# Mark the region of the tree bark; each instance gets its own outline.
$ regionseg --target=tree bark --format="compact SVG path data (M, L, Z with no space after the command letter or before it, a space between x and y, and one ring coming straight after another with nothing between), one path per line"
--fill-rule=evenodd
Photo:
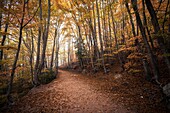
M46 48L47 46L48 36L50 24L50 17L51 9L51 5L50 0L48 0L48 16L47 23L47 27L45 31L43 43L43 48L42 52L41 61L39 68L39 70L38 74L40 74L44 66L45 60Z
M59 36L57 35L57 38L56 38L56 58L55 58L55 73L56 75L58 74L58 60L60 59L58 58L58 53L59 53ZM58 28L55 28L58 29ZM58 33L57 34L58 34Z
M125 5L130 19L132 30L133 35L135 38L136 35L135 28L132 16L130 10L129 6L127 1L126 0Z
M100 44L101 55L102 61L102 65L105 73L107 73L107 71L105 65L104 54L103 47L103 43L101 33L100 19L100 17L98 5L98 0L96 0L96 8L97 12L98 26L98 31Z
M96 17L95 12L94 3L92 4L93 6L93 33L94 47L94 52L97 59L99 59L99 51L97 39L96 25Z
M146 80L150 81L151 79L151 72L149 66L149 65L146 59L141 60L143 61L144 70L145 72L145 76Z
M8 11L7 18L8 19L5 25L5 30L4 31L6 34L8 30L9 20L10 13ZM1 41L1 46L4 46L7 35L5 35L7 34L3 35L2 42ZM0 50L0 62L3 58L3 50L4 49ZM2 18L2 12L0 11L1 12L0 15L0 29L1 31L1 26L2 22L1 24ZM10 11L11 7L12 0L10 0L9 9ZM0 70L2 70L3 66L1 64L0 66ZM2 3L1 1L0 6L4 7L2 6L4 5L3 2Z
M121 59L120 54L118 51L119 50L119 46L117 37L116 26L114 22L113 11L111 9L111 14L112 20L113 30L115 39L115 43L116 49L118 53L118 57L120 65L122 69L123 72L124 70L123 63Z
M0 11L0 31L2 27L2 11ZM3 2L0 2L0 7L3 8ZM1 35L0 34L0 36L1 36Z
M40 48L41 44L40 46L42 34L42 22L41 24L42 20L42 2L43 1L39 0L39 6L40 10L39 15L39 19L40 21L38 31L38 39L37 48L36 61L34 69L34 85L36 86L40 84L38 78L38 73L39 75L38 71L39 73L38 69L39 70L38 66L39 68L40 56Z
M51 71L53 67L54 55L55 48L56 42L57 30L57 29L56 27L55 31L54 40L53 44L52 53L50 65L50 69Z
M145 11L145 2L146 1L142 0L143 12L143 23L145 27L143 27L147 29L146 30L148 34L149 39L152 49L155 50L155 49L151 35L148 27L147 22Z
M106 25L107 17L106 16L106 12L104 9L101 13L101 17L102 19L101 20L102 28L100 28L104 30L100 30L103 32L102 41L103 39L103 46L104 48L108 48L108 31ZM101 8L99 9L101 9L105 7L103 2L105 1L102 0L101 3ZM107 50L104 50L104 54L106 51ZM109 11L108 10L108 12L109 12Z
M9 83L8 89L7 92L7 97L9 105L11 103L13 103L12 98L10 94L12 89L13 80L15 72L15 70L17 67L17 63L20 51L22 39L22 33L24 20L25 12L25 6L26 4L24 0L23 7L23 12L21 21L19 31L20 31L19 34L19 39L18 46L16 54L12 68L11 77Z
M159 69L156 63L156 61L152 52L149 44L147 40L147 38L144 27L143 27L141 19L138 11L137 4L137 0L131 0L131 4L133 5L133 10L134 10L137 21L137 23L139 27L141 33L146 47L147 49L148 54L150 58L152 67L153 68L154 78L156 80L158 80L159 76Z
M70 68L70 45L71 41L70 43L71 39L69 39L68 42L68 60L67 58L68 64L68 68Z
M162 51L165 55L165 62L166 62L169 72L170 74L170 61L168 56L166 56L167 53L168 55L168 51L166 47L165 48L164 39L161 35L160 37L159 34L161 30L158 22L158 18L157 17L154 9L152 4L150 0L145 0L146 5L148 10L151 17L152 24L154 28L155 34L159 35L157 37L157 41Z
M110 47L110 54L112 54L112 41L114 41L112 40L112 29L111 29L111 10L112 10L110 4L108 9L108 24L110 25L108 26L109 27L109 47ZM109 3L108 3L109 4Z
M4 34L1 44L1 46L4 46L5 42L7 36L5 35ZM3 48L0 52L0 61L4 60L3 59ZM5 25L5 31L3 32L7 33L8 27L8 21ZM0 66L0 70L4 70L2 69L3 67L1 64Z
M82 56L82 49L83 51L82 44L83 43L82 40L81 29L79 25L77 25L79 37L78 40L78 55L79 53L78 58L80 62L80 66L82 70L84 67Z
M34 82L33 78L34 72L33 68L34 56L34 38L33 33L31 28L31 49L30 60L31 72L31 76L32 84L34 84L34 83L33 80Z

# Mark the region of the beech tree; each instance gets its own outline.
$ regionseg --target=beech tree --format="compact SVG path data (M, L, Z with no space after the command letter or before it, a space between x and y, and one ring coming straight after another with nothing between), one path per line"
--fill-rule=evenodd
M22 13L21 20L19 22L19 40L16 54L12 68L11 76L8 89L7 94L7 98L9 103L12 102L10 94L12 89L12 85L15 72L15 71L17 64L18 59L20 51L22 39L22 32L25 26L32 20L35 15L33 15L33 17L25 23L24 22L26 4L28 4L28 1L25 1L25 0L21 2L22 6ZM37 10L35 13L36 15Z
M11 99L12 86L14 79L23 75L30 75L32 84L36 87L41 84L41 79L44 73L49 72L58 74L59 66L70 68L77 68L81 71L89 71L93 73L103 70L102 71L107 74L114 64L119 64L121 71L125 71L130 74L142 73L144 70L149 77L150 75L152 80L156 80L158 84L160 79L163 75L161 74L163 69L159 64L167 63L164 68L165 72L170 71L170 63L169 54L170 46L169 34L170 30L169 19L169 0L160 1L154 0L85 0L37 0L39 1L31 0L5 0L0 3L0 62L0 75L10 75L9 88L8 86L7 96L10 103Z

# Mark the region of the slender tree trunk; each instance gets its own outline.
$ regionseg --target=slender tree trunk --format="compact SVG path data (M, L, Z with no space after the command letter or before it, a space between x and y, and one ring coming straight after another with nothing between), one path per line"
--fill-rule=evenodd
M0 11L0 32L2 29L2 11ZM3 8L4 7L3 2L2 0L0 3L0 7ZM2 35L0 33L0 39Z
M116 26L114 22L113 11L111 9L111 15L112 19L113 29L115 40L116 49L118 53L118 57L120 65L122 69L123 72L124 70L123 63L121 59L120 54L118 51L119 50L119 46L117 37Z
M149 37L149 40L151 44L152 49L155 50L155 49L151 35L149 29L147 25L147 21L145 11L145 2L146 1L142 0L143 12L143 23L145 27Z
M139 27L136 20L136 32L138 33L136 34L138 37L140 34L139 34L139 30L140 29ZM137 20L137 19L136 19Z
M94 54L94 59L99 58L98 44L97 42L95 30L93 29L92 20L90 18L89 23L90 29L92 34L93 40L93 44L94 52L93 50Z
M121 33L122 38L121 43L122 45L125 44L125 37L124 33L125 27L125 19L124 12L122 12L122 17L121 30L122 28ZM122 8L122 7L121 6L121 8Z
M98 31L100 43L101 55L103 68L105 73L107 73L107 71L105 65L104 56L103 45L101 33L100 21L100 17L98 5L98 0L96 0L96 8L97 12L98 26Z
M4 34L1 44L1 46L4 46L5 42L7 36L5 35ZM7 33L8 29L8 23L6 23L5 26L5 31L3 32ZM3 49L1 52L0 60L4 59L3 58Z
M79 53L78 57L80 58L78 58L80 62L80 66L82 70L84 67L82 56L82 50L83 48L81 44L83 43L82 40L81 29L79 25L77 25L79 37L78 40L78 55Z
M55 72L56 76L58 73L58 63L59 57L58 59L59 47L59 35L57 35L56 42L56 52L55 65ZM56 29L58 29L57 27ZM57 34L58 34L58 33L57 32Z
M108 25L109 29L109 34L108 32L109 36L109 41L110 53L112 53L112 42L111 44L112 40L112 36L111 33L112 35L111 24L111 20L110 22L111 18L111 12L110 14L111 10L111 6L109 6L108 11L108 23L109 27ZM108 2L108 4L109 4L109 3Z
M143 63L144 69L146 76L145 74L146 78L145 76L146 80L150 81L151 79L151 72L149 66L149 65L146 59L143 59L142 61Z
M0 11L0 31L2 27L2 11ZM0 2L0 7L3 8L4 6L3 7L3 2ZM0 34L0 36L1 36L1 35Z
M56 33L56 36L55 40L56 44L54 45L56 45L55 48L56 46L55 53L55 75L59 74L58 73L59 57L59 30L60 24L59 21L55 29Z
M93 43L91 35L92 35L89 27L89 45L90 49L89 47L90 54L90 58L93 71L94 69L94 61L93 56L94 58L93 53L94 51L92 50L94 50L93 45L94 47ZM96 53L94 53L94 54L95 54Z
M152 24L154 28L155 33L159 35L160 31L161 31L158 21L158 19L155 12L152 4L150 0L145 0L146 5L148 10L151 17ZM161 49L164 54L168 54L168 51L166 47L165 48L164 40L162 36L157 36L157 41ZM165 55L165 61L168 67L169 71L170 74L170 61L168 57L168 56Z
M4 32L7 33L8 29L9 21L9 17L10 15L8 11L7 18L8 19L5 25L5 29ZM1 41L1 46L4 46L7 35L3 35L2 42ZM4 49L0 50L0 62L3 58L3 50ZM0 29L1 31L1 26L2 16L2 12L0 11L1 12L0 15ZM10 11L11 7L12 0L10 0L9 9ZM1 64L0 66L0 70L2 70L3 66ZM0 5L1 6L3 6L4 5L2 1Z
M33 80L34 82L33 78L34 72L33 68L33 64L34 60L33 61L34 57L34 38L33 33L31 28L31 50L30 59L31 73L31 77L33 85L34 84Z
M47 27L45 31L43 43L43 48L42 52L41 61L39 68L39 70L38 74L40 74L44 66L45 60L46 47L47 47L48 36L50 24L50 17L51 9L51 5L50 0L48 0L48 14Z
M29 63L31 67L30 70L32 83L34 86L33 77L33 59L34 45L34 38L33 40L34 37L32 32L32 28L31 30L31 43L27 43L23 38L23 42L25 46L26 46L30 54L29 59ZM29 39L28 31L29 30L25 29L26 37L26 39ZM30 46L29 47L29 45L30 45ZM23 59L23 61L24 61L24 60Z
M85 32L87 43L88 48L89 50L89 54L91 62L91 65L93 69L94 67L93 60L91 48L90 42L91 40L91 36L89 31L89 39L88 36L87 30L88 31L83 23L83 27ZM88 57L88 54L87 55Z
M93 27L94 31L93 29L93 33L94 47L94 52L97 59L99 59L99 51L97 37L96 24L96 17L95 13L94 2L93 5L93 25L94 23Z
M8 89L7 92L7 97L9 105L11 102L12 104L12 98L10 94L12 89L13 80L15 72L15 70L17 67L17 63L19 56L21 45L22 39L22 35L23 25L25 13L25 6L26 4L24 0L23 7L23 12L21 21L19 31L20 31L19 34L19 39L18 46L16 54L12 68L11 77L9 83Z
M70 43L71 40L69 38L68 45L68 68L70 68L70 45L71 41Z
M131 0L131 2L133 6L133 10L135 11L135 15L137 20L137 23L139 27L141 33L146 47L147 49L148 54L150 58L152 67L153 68L154 78L156 80L158 80L159 76L159 72L158 67L155 60L154 56L152 52L149 44L147 40L147 38L144 27L143 27L141 19L138 11L137 4L137 0Z
M106 12L104 9L101 13L101 16L102 20L101 18L102 28L104 30L100 30L103 32L102 40L103 38L103 44L104 48L108 48L108 31L106 25L107 16L106 18ZM101 9L104 8L104 3L103 2L105 1L102 0L101 5ZM106 52L106 51L107 50L103 51Z
M1 44L1 46L4 46L5 42L7 36L5 35L4 34ZM2 61L3 57L3 53L4 55L3 50L3 48L0 52L0 61ZM6 23L5 26L5 34L7 32L8 28L8 23ZM0 70L2 70L3 66L1 64L0 66Z
M40 84L38 78L38 71L39 73L38 69L39 70L38 66L39 68L40 54L40 48L41 44L39 43L41 43L42 31L42 22L41 24L42 20L42 2L43 1L39 0L39 5L40 9L39 16L40 20L39 18L40 21L38 31L38 39L37 48L36 61L34 69L34 85L36 85L36 86Z
M133 36L135 37L136 36L134 23L133 20L130 10L129 6L127 1L126 0L125 5L130 19L132 30Z
M54 53L56 42L57 30L56 28L55 31L53 46L52 53L50 65L50 68L52 71L54 58Z
M0 11L0 32L2 28L2 11ZM0 7L3 8L3 2L0 2ZM2 53L3 49L1 49L0 52L0 56L2 56ZM0 65L0 70L2 70L2 65ZM0 33L0 39L2 35ZM1 57L0 59L2 60Z

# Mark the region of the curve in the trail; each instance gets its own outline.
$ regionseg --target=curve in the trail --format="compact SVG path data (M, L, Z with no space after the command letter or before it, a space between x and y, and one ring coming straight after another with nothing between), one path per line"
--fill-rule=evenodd
M97 81L92 81L89 79L84 80L77 74L71 72L65 71L60 71L59 78L50 83L46 85L42 85L36 88L34 88L25 96L19 101L16 103L12 109L13 112L17 112L30 113L34 112L37 113L41 112L42 113L128 113L128 111L122 106L118 103L115 103L111 98L111 97L104 92L99 89L95 86L90 83L93 82L99 82Z

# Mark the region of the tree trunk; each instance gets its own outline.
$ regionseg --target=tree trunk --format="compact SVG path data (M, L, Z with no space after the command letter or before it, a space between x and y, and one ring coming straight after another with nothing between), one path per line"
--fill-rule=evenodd
M55 66L55 73L57 76L58 72L58 63L59 57L58 59L59 47L59 36L57 34L56 43L56 53ZM56 29L57 29L57 28L56 27Z
M8 11L7 18L8 20L5 21L7 21L5 25L5 29L4 32L7 33L8 29L9 22L9 18L10 14ZM5 35L7 34L3 35L2 42L1 41L1 46L4 46L6 38L7 36ZM0 62L3 58L3 50L4 49L0 50ZM1 24L2 18L2 12L0 11L1 12L0 15L0 32L1 30L1 26L2 22ZM9 9L10 11L11 7L12 0L10 0ZM2 70L3 66L1 64L0 66L0 70ZM4 7L2 6L4 5L3 2L2 3L1 1L0 6Z
M52 70L53 66L54 54L55 47L56 43L57 29L56 27L55 32L53 45L51 60L50 65L50 70Z
M138 25L143 38L145 45L147 49L148 54L150 58L152 67L153 68L154 78L156 80L158 80L159 76L159 72L158 67L156 63L156 61L152 52L149 44L147 40L146 34L143 26L142 23L138 10L137 5L137 0L131 0L131 2L133 6L133 10L135 11L135 15L137 20L137 23Z
M50 24L50 18L51 8L50 10L51 6L50 0L48 0L48 14L47 27L45 31L43 43L43 48L42 52L41 61L38 74L40 74L44 66L45 60L46 48L47 46L48 36Z
M93 27L94 31L93 29L93 33L94 47L94 52L97 59L99 59L99 51L97 39L96 25L96 18L95 13L94 2L93 5L93 25L94 23Z
M90 41L91 43L91 36L89 31L89 39L88 36L87 30L88 32L87 28L86 30L84 23L83 26L85 32L87 43L87 44L89 51L89 56L91 61L91 65L93 69L94 68L93 59L91 48ZM87 55L88 57L88 54ZM87 62L88 62L88 61L87 60Z
M2 11L0 11L0 31L2 27ZM3 7L3 2L0 2L0 7L3 8L4 6ZM0 34L0 36L1 36L1 35Z
M39 70L38 66L39 68L40 54L40 48L41 44L40 46L42 34L42 22L41 24L42 20L42 2L43 1L39 0L39 6L40 10L39 15L40 21L38 31L38 39L37 48L36 61L34 69L34 85L36 86L40 84L38 78L38 71L39 73L38 69Z
M130 10L129 6L127 1L126 0L125 5L130 19L132 30L133 36L135 37L136 36L134 23L133 20Z
M102 38L101 33L100 21L100 17L98 5L98 0L96 0L96 8L97 12L98 26L98 31L100 44L101 53L102 63L103 68L105 73L107 73L107 71L105 65L104 57L103 46Z
M122 38L121 43L123 46L125 43L125 37L124 33L125 27L125 19L124 12L122 12L122 17L123 21L122 19L121 30L122 28L121 33Z
M20 30L19 35L19 39L18 46L16 54L12 68L11 77L9 83L8 89L7 92L7 97L9 105L11 103L13 103L12 98L10 94L12 89L13 80L15 72L15 70L17 67L17 63L20 51L22 39L22 35L23 25L25 13L25 2L24 0L23 6L23 10L22 19L21 20L20 27L19 32Z
M144 70L145 72L145 76L146 80L150 81L151 79L151 72L149 66L149 65L146 59L141 60L143 61Z
M82 70L84 67L82 56L82 49L83 49L81 45L83 43L82 40L81 29L79 25L77 25L78 29L79 38L78 39L78 58L80 62L80 66Z
M106 11L104 9L101 13L101 18L102 18L101 20L102 28L104 30L100 30L103 32L102 41L103 39L103 46L104 48L108 48L108 31L106 25L106 19L107 21L106 17L107 19L106 15ZM105 1L102 0L101 5L101 9L105 7L103 2ZM104 54L106 51L105 49ZM109 12L109 11L108 10L108 12Z
M68 64L68 68L70 68L70 45L71 41L70 43L71 40L69 38L68 43L68 60L67 58Z
M111 18L111 13L110 13L112 9L111 10L111 6L109 6L108 11L108 21L109 27L108 25L109 29L109 34L108 32L109 36L109 44L110 50L110 54L112 54L112 40L113 42L112 38L112 34L111 25L111 20L110 22ZM109 3L108 2L108 4L109 4Z
M151 44L152 49L155 50L155 49L151 35L149 29L147 25L147 21L145 11L145 2L146 1L142 0L143 12L143 23L145 27L149 37L149 40Z
M33 33L31 28L31 50L30 59L31 73L31 79L33 84L34 84L33 80L34 82L33 77L34 73L33 69L33 65L34 59L33 61L34 57L33 58L34 54L34 38Z
M148 10L151 17L152 24L154 28L155 33L158 35L159 35L160 31L160 27L158 21L158 19L155 12L152 4L150 0L145 0L146 5ZM167 55L166 57L166 54L168 54L168 51L166 47L165 48L164 40L162 36L157 36L157 41L162 51L165 55L165 61L168 67L169 71L170 74L170 61Z
M92 69L94 70L94 61L93 57L94 59L93 53L94 55L96 54L92 52L95 52L91 50L95 50L92 48L94 47L93 43L94 39L92 42L92 38L91 35L92 37L92 32L90 28L89 29L89 42L88 46L89 44L90 57ZM95 57L96 59L96 56Z
M5 35L4 34L1 44L1 46L4 46L5 42L7 36ZM3 57L3 48L0 52L0 61L2 61ZM6 23L5 26L5 31L3 32L7 33L8 27L8 23ZM0 66L0 70L4 70L2 69L3 67L1 64Z
M114 22L113 11L111 9L111 15L112 19L113 29L115 40L116 49L118 53L118 57L120 65L122 69L123 72L124 70L124 68L123 63L120 57L120 53L118 52L119 48L119 46L117 36L116 27Z

